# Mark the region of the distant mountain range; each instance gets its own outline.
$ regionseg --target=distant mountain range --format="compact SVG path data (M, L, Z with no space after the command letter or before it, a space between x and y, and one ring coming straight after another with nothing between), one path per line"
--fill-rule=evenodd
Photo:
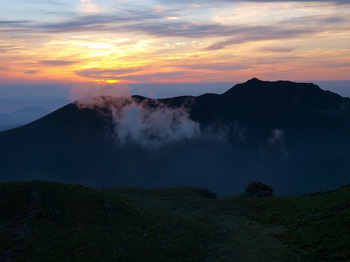
M26 124L44 116L49 113L46 109L39 107L27 107L15 111L11 113L7 114L1 113L0 116L0 131L9 129L17 127L21 125Z
M336 188L349 182L350 166L350 100L328 91L324 91L313 84L284 81L268 82L253 78L245 83L236 85L222 95L206 94L196 97L187 96L156 100L138 96L123 98L101 97L70 104L42 118L27 125L0 133L0 180L5 181L38 179L82 184L95 187L127 185L152 188L170 186L195 186L207 188L223 196L243 192L246 185L253 180L260 180L272 186L277 194L296 194Z

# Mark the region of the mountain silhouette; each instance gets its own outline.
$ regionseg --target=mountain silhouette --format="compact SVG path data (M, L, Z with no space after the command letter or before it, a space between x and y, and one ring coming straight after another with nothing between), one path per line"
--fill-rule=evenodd
M297 83L286 81L268 82L254 78L244 83L236 85L222 95L206 94L196 97L186 96L155 100L135 95L127 101L137 106L128 108L128 122L121 122L110 105L125 103L122 98L102 97L98 99L104 103L98 106L80 107L74 102L32 123L10 130L0 132L0 180L5 181L38 179L82 184L95 187L110 186L137 186L153 188L169 186L195 186L208 188L222 196L243 192L245 187L250 181L259 180L271 185L277 194L296 194L334 188L349 182L350 161L350 99L322 89L312 83ZM147 134L151 142L158 139L159 128L150 132L147 126L136 134L133 129L124 136L125 141L118 140L124 132L123 128L128 124L128 128L135 128L132 121L136 121L140 110L146 107L149 113L144 115L146 121L158 121L151 125L166 123L167 119L181 114L181 120L176 119L169 124L169 131L164 138L167 142L155 147L148 148L130 138ZM174 131L173 128L181 128L184 134ZM196 123L200 129L200 137L196 132Z
M0 131L17 127L21 125L26 124L42 117L49 113L48 112L48 111L40 107L27 107L20 109L8 114L1 113L0 116Z

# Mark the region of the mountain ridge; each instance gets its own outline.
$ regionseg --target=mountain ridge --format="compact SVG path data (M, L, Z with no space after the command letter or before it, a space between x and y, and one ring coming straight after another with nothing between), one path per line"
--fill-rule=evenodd
M295 194L328 189L348 183L350 136L350 120L349 99L330 92L324 91L312 84L284 81L270 82L253 79L237 85L221 95L207 94L195 97L185 96L163 99L151 99L139 96L127 98L128 114L134 114L133 122L141 117L151 117L152 121L158 121L149 126L144 122L138 122L139 128L159 126L158 132L163 132L162 128L169 117L180 116L183 131L187 132L190 123L191 128L199 128L200 136L191 132L192 137L165 143L154 149L145 148L136 141L127 141L124 145L117 141L121 126L129 123L115 118L110 107L96 106L79 108L76 104L70 104L36 121L18 128L0 133L0 169L1 173L0 180L5 181L36 179L85 184L89 186L124 185L148 187L180 186L189 185L204 187L224 195L240 192L247 183L253 180L262 180L270 184L281 194ZM109 106L119 103L117 98L106 98Z
M11 113L6 113L8 114L1 113L0 116L0 128L4 128L1 130L11 129L11 127L15 128L14 127L22 125L29 123L46 115L49 113L46 109L40 107L36 107L32 106L34 107L28 107L22 108Z

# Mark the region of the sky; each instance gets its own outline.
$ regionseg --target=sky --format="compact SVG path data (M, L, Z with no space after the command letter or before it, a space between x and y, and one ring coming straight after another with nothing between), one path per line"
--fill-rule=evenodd
M193 1L147 0L142 1L128 0L12 0L0 2L0 103L8 95L18 93L18 98L24 99L25 95L42 97L46 94L53 98L69 93L65 88L78 83L110 84L135 87L140 93L152 95L149 85L156 83L156 91L167 88L175 83L193 83L187 88L207 87L219 82L224 86L231 87L233 83L242 82L255 77L265 80L287 80L308 82L323 81L339 81L350 80L350 0L308 1L240 0Z

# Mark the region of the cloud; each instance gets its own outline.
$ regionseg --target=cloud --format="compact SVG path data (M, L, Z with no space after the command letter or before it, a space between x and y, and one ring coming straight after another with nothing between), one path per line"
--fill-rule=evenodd
M181 67L193 69L203 69L219 71L224 71L241 70L249 68L251 66L243 65L235 65L231 63L210 63L206 64L197 64L181 65Z
M215 5L217 5L216 3L229 3L231 4L232 2L245 3L243 2L252 3L279 3L298 2L302 3L305 2L305 3L312 2L316 2L312 0L238 0L234 1L230 0L218 0L216 1L215 1ZM349 1L347 0L320 0L319 2L327 3L342 4L340 5L347 4L345 5L349 4ZM197 1L199 5L200 4L208 4L206 3L212 4L213 2L209 0L205 0L203 1ZM172 3L173 3L173 1L161 0L161 2ZM184 0L176 1L177 2L189 3L187 2L189 1Z
M328 60L328 61L326 60L322 60L324 61L319 62L321 67L326 68L350 68L350 62L336 62L336 63L332 61Z
M283 137L285 133L285 131L281 129L273 129L271 132L271 136L268 140L268 143L272 145L278 145L282 143L283 143Z
M264 156L268 156L271 154L277 154L281 156L282 157L288 157L289 153L286 147L285 146L284 138L285 132L283 129L277 129L277 128L271 130L271 136L267 139L266 143L267 142L264 146L260 147L261 152Z
M36 74L41 71L38 70L28 70L23 72L26 74L30 74L28 75L35 74Z
M4 46L0 46L0 53L6 53L11 51L20 49L21 48L13 47L9 47L11 46L6 47Z
M73 61L59 60L42 60L38 62L41 64L53 66L66 66L71 65L77 63L77 61Z
M128 105L123 107L122 109L114 108L112 109L113 115L113 122L115 125L115 137L120 144L132 143L136 143L146 148L150 149L157 148L163 145L189 139L200 139L200 128L199 124L190 119L189 114L185 108L170 108L154 100L152 106L149 106L145 103L133 101Z
M152 149L160 147L166 144L177 142L189 139L199 139L201 135L200 127L198 123L190 119L188 111L185 107L172 108L154 99L142 101L129 96L129 88L119 85L97 85L92 83L89 85L82 84L70 86L71 90L71 98L78 99L75 103L81 108L92 108L98 112L103 116L110 115L113 126L113 136L117 144L122 146L129 143L136 144L146 149ZM106 109L110 112L106 114Z
M113 136L117 144L122 146L129 143L136 144L146 149L152 149L160 147L164 145L190 139L200 139L201 135L200 124L190 119L188 110L183 106L174 108L166 105L160 101L153 99L141 100L130 96L130 90L127 85L98 84L94 82L89 83L73 84L65 87L71 89L70 96L80 108L92 108L101 114L102 118L109 114L113 125Z
M182 37L199 38L211 36L227 36L235 33L242 32L248 28L244 26L229 26L216 23L205 23L183 22L177 22L165 21L158 23L142 23L131 25L125 26L130 30L141 31L151 35L165 37Z
M115 80L125 80L141 82L149 82L156 81L160 79L167 79L168 81L177 80L180 78L185 78L192 79L196 75L192 72L181 70L175 72L173 68L171 72L144 73L140 74L133 74L136 73L142 72L145 68L114 69L102 69L96 68L94 69L88 69L75 72L77 75L94 79Z
M247 2L264 3L282 2L314 2L316 1L308 0L237 0L240 2ZM345 4L349 4L349 1L347 0L321 0L320 2L330 3ZM229 0L218 0L221 2L232 2Z
M188 97L181 106L172 107L167 104L168 100L146 99L138 97L131 97L128 86L119 84L115 85L107 84L98 84L93 82L88 84L77 84L66 86L71 89L71 97L79 108L86 108L93 109L106 119L110 120L113 128L112 137L114 138L117 145L122 146L129 144L135 144L149 150L155 149L170 144L188 140L205 141L213 141L226 142L228 134L230 130L226 127L222 126L211 126L207 127L202 130L200 124L190 118L188 106L193 102L192 97ZM245 141L244 130L236 125L234 130L237 134L237 138L241 141Z
M180 79L185 79L192 80L196 78L198 76L194 73L189 71L184 71L180 70L180 71L165 72L153 73L147 73L140 75L131 75L123 77L118 78L132 81L143 82L156 82L160 79L166 79L167 82L175 81L175 82L179 80Z
M122 25L129 23L133 23L139 21L145 21L151 19L159 19L164 17L158 14L150 13L152 12L123 11L112 15L104 13L100 14L95 14L83 15L77 16L65 21L59 22L54 22L42 24L37 24L33 25L36 29L42 30L46 32L56 33L61 32L72 32L95 31L108 31L122 28Z
M90 78L97 79L102 79L115 80L123 78L126 75L137 72L143 69L139 68L128 68L126 69L88 69L76 71L75 72L77 75Z
M264 25L247 23L241 24L225 24L210 22L209 18L204 22L195 22L186 16L186 12L190 10L190 5L183 2L184 10L182 14L170 9L165 9L164 13L155 11L155 7L137 6L137 10L125 9L112 9L116 12L112 14L108 12L102 13L78 15L72 18L60 21L41 23L36 23L23 20L18 20L0 21L5 24L19 24L24 28L30 28L39 31L53 33L86 32L110 32L114 34L121 33L140 32L140 33L163 38L173 37L196 38L219 37L226 38L209 45L205 50L218 50L234 44L239 44L252 41L287 39L295 37L306 36L310 37L310 35L333 30L335 25L345 24L350 21L347 14L343 14L316 16L306 16L300 13L300 17L280 21L272 23L271 21L264 23ZM238 1L235 3L252 2L260 3L283 2L283 1ZM349 30L349 28L339 26L336 30ZM166 17L173 17L178 16L179 20L170 20ZM335 3L346 3L346 1L335 1ZM225 2L232 4L232 1L220 1ZM168 1L162 1L159 3L168 3ZM204 4L203 11L207 8ZM286 2L298 2L296 1L285 1ZM301 2L310 2L308 1L298 1Z
M173 11L166 10L165 13L160 13L151 8L139 6L139 10L127 10L119 9L113 14L103 13L83 15L79 15L64 21L44 23L29 23L29 26L45 32L57 33L62 32L84 32L88 31L95 32L127 32L136 31L155 36L168 37L179 37L200 38L212 36L230 36L241 33L247 35L249 32L254 33L260 30L264 32L271 30L271 26L274 30L285 26L285 21L294 26L301 26L300 30L311 32L315 31L315 25L311 28L306 27L304 22L312 22L315 24L325 23L329 24L346 23L350 19L345 15L341 16L337 15L309 16L304 17L302 13L300 18L283 21L279 21L279 24L262 26L252 26L248 24L235 25L231 25L209 22L195 22L184 16L179 15L179 20L170 20L166 18L176 16ZM15 23L22 23L25 21L7 21ZM271 1L259 1L263 3L273 2ZM286 30L292 33L292 29Z
M4 53L12 51L17 50L23 49L24 47L22 43L12 43L8 41L0 41L0 53ZM0 31L1 33L1 29Z
M215 37L220 38L226 38L209 45L203 50L219 50L235 44L247 43L245 42L286 39L290 39L304 37L310 38L311 35L318 34L332 30L350 30L345 26L349 19L346 15L333 15L304 16L272 22L268 22L263 25L243 24L225 24L210 22L196 22L183 20L172 20L166 19L158 14L150 13L144 14L140 12L128 12L119 16L102 15L100 14L79 16L67 21L38 25L38 29L47 32L108 32L121 33L138 32L160 38L171 38L175 37L196 39L201 38ZM334 28L335 24L339 27Z
M0 26L13 26L25 24L32 22L29 20L0 20Z
M99 97L103 96L116 97L130 97L130 90L128 86L124 84L117 84L119 85L111 84L107 84L92 82L88 83L77 83L66 85L65 88L70 90L70 96L71 100L76 101L82 107L90 107L90 103L91 104L101 107L106 103L102 101L99 101Z
M101 11L99 7L97 6L99 5L94 4L92 0L80 0L81 4L80 8L83 13L97 13Z
M21 62L16 62L10 52L16 52L15 48L22 47L21 54L17 54L16 61L37 61L46 66L68 66L80 61L74 74L92 79L108 79L112 80L125 79L132 81L157 81L161 78L169 77L170 82L180 77L189 81L191 77L202 77L200 81L204 81L208 70L217 75L206 79L223 79L228 82L229 77L245 78L254 71L265 75L274 68L262 67L277 61L277 53L284 55L284 67L305 67L312 63L316 64L321 54L331 54L330 60L344 60L348 52L340 56L341 49L346 50L350 19L348 7L340 8L327 1L242 1L181 1L157 0L141 3L135 0L125 1L120 5L108 1L102 3L96 0L84 0L82 10L79 1L59 9L57 5L44 7L45 14L35 16L36 11L31 4L26 15L21 15L25 8L5 17L0 22L0 33L11 43L12 47L0 47L0 52L12 62L11 68L15 68ZM119 69L120 64L126 67L142 65L141 69ZM78 77L66 71L61 76L72 79ZM321 74L316 70L309 71L318 78ZM235 75L229 76L230 71L240 71ZM286 54L294 50L294 44L298 48L297 52ZM240 62L231 65L228 60ZM294 55L298 55L298 64L295 60ZM52 11L54 15L48 16L48 11ZM21 70L36 68L37 65ZM258 64L260 58L264 64ZM209 60L213 63L205 65ZM154 73L158 66L158 73Z
M213 1L209 0L193 1L190 3L186 0L179 0L175 1L167 0L159 0L158 2L161 4L166 4L169 8L169 5L186 5L192 7L196 7L198 8L204 5L207 6L213 6L217 7L218 5L238 3L255 3L259 4L270 3L310 3L315 2L328 3L338 5L349 5L349 1L347 0L317 0L319 1L313 0L221 0Z
M278 53L291 52L295 50L297 48L293 47L263 47L259 49L260 51L267 52L274 52Z
M237 44L241 44L246 42L255 41L271 40L282 39L286 39L304 36L308 35L315 30L305 29L280 29L282 28L267 26L269 27L260 27L258 30L256 27L253 34L253 31L247 32L242 33L228 39L221 41L215 43L206 48L206 50L215 50L224 48L231 45Z

